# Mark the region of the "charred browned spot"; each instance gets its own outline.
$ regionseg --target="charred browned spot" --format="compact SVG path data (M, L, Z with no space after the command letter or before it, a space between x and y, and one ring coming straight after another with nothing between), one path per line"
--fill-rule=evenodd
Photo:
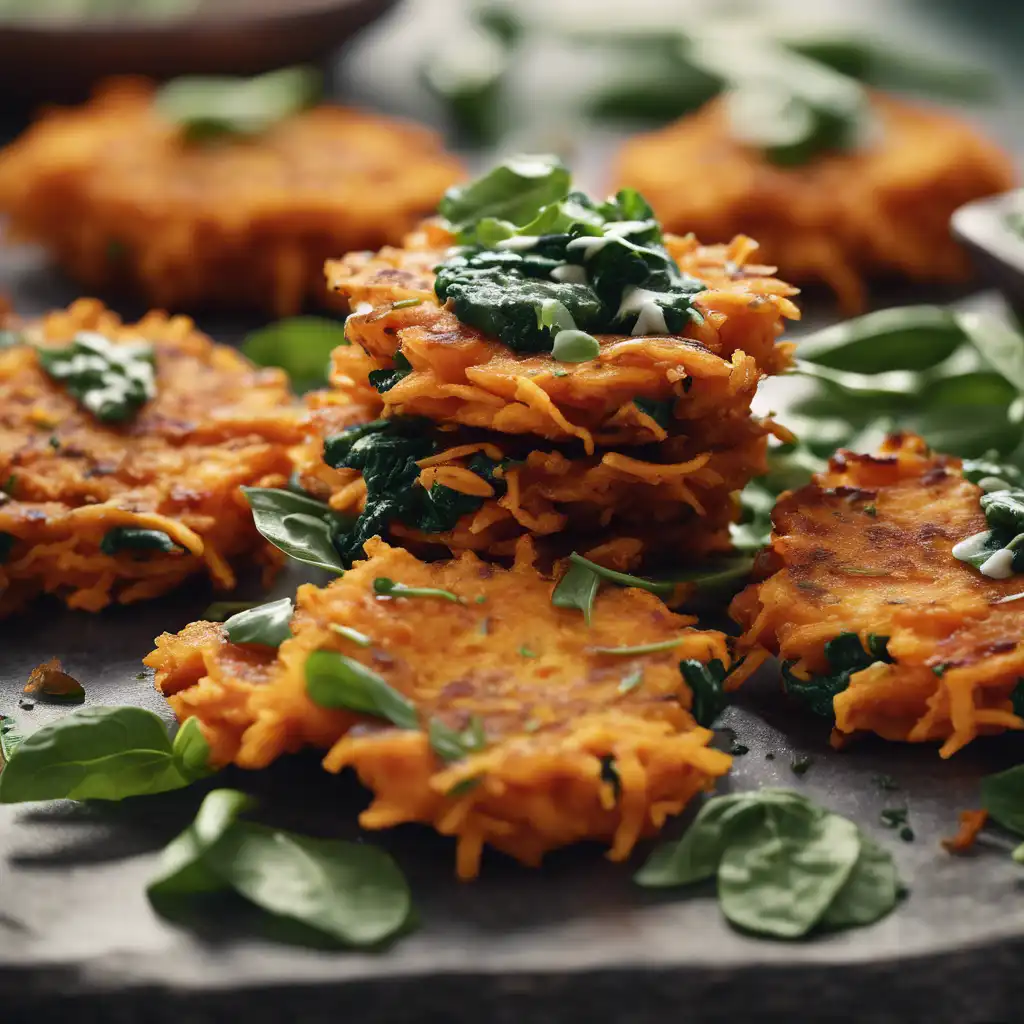
M918 538L924 542L929 542L936 539L953 539L949 531L942 527L934 523L926 523L921 526L917 533Z
M921 478L922 485L934 485L946 479L949 475L946 469L940 466L936 466L925 473Z
M989 654L1000 654L1015 650L1017 646L1017 642L1012 640L1003 640L1001 641L995 641L987 645L982 649L982 653Z

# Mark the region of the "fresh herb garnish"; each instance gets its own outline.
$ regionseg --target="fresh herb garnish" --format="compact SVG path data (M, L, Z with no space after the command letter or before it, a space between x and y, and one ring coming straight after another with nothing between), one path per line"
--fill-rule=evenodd
M281 121L315 104L322 94L322 76L315 68L295 67L277 70L251 78L220 76L191 76L174 79L160 88L153 103L158 114L178 127L186 139L195 142L226 136L254 136L262 134Z
M412 911L409 887L394 861L384 852L366 844L307 837L241 820L238 816L252 805L251 798L236 790L219 789L207 794L193 823L165 849L158 874L147 890L157 910L168 911L179 898L231 891L270 914L295 921L349 947L374 947L407 927Z
M638 667L623 678L617 688L618 693L625 694L632 692L642 684L644 675L642 667Z
M695 659L687 659L680 662L680 670L693 696L691 712L699 725L709 728L723 711L727 701L723 684L728 674L722 660L714 659L705 664Z
M130 796L157 793L184 787L208 773L209 748L195 719L188 719L172 741L162 720L156 714L137 707L89 707L71 714L31 734L22 741L0 775L0 802L11 803L60 799L96 799L116 801Z
M367 648L372 645L372 640L364 634L351 627L332 623L328 627L334 632L360 647Z
M681 841L659 845L635 879L645 887L682 886L717 877L719 905L730 923L752 932L782 938L798 938L815 929L837 929L868 924L884 916L897 905L900 883L891 855L848 820L817 805L805 797L790 790L767 788L757 791L716 797L706 802Z
M435 598L459 604L464 604L465 600L450 591L439 588L409 586L386 577L376 577L373 582L373 591L377 596L388 597L403 597L407 598L420 597Z
M590 626L594 600L601 583L601 577L592 568L574 561L553 590L551 600L552 606L568 609L577 609L583 612L586 623Z
M179 553L183 550L165 532L151 529L124 527L112 527L103 537L100 543L101 553L112 556L124 551L156 551L166 553Z
M334 540L350 526L351 520L336 513L327 504L289 490L251 487L242 487L242 491L252 509L255 527L263 537L290 557L300 562L337 573L344 571L345 567Z
M224 627L227 638L232 644L258 644L274 648L278 647L292 635L290 625L294 609L292 599L284 598L236 613L225 621Z
M676 586L673 582L665 581L657 581L635 576L604 567L574 552L569 557L573 565L585 568L602 578L625 587L634 587L645 590L658 595L670 595Z
M133 417L156 393L155 357L153 347L145 343L113 343L99 333L79 332L68 345L61 347L38 347L36 351L40 366L53 380L62 385L80 405L104 423L121 423Z
M633 190L624 190L600 204L579 192L568 193L569 179L548 161L543 189L526 187L514 164L500 166L460 192L508 196L507 209L494 202L464 205L454 210L447 199L440 208L467 246L453 253L438 269L434 288L440 301L450 303L459 319L519 352L551 352L556 360L579 362L595 358L600 351L594 333L679 334L689 324L703 321L692 301L706 286L681 272L663 244L661 229L647 203Z
M428 725L428 735L431 747L438 756L446 763L457 761L486 748L487 738L483 722L479 716L472 715L468 724L462 731L453 729L437 718L432 718Z
M1024 837L1024 763L1002 772L986 776L981 783L981 797L982 807L995 822L1015 835ZM1024 842L1013 851L1013 859L1019 863L1024 863Z
M530 659L537 658L538 654L531 648L525 644L520 646L518 653L523 657Z
M326 381L332 352L339 346L347 345L343 323L316 316L299 316L284 319L249 333L241 346L242 353L258 366L283 368L288 375L294 388L299 392L323 385Z
M321 650L310 653L305 664L306 693L317 706L332 709L343 709L366 714L385 719L400 728L414 729L419 727L419 718L415 706L378 674L357 660L332 651Z
M676 637L661 641L638 645L615 647L592 647L588 650L595 654L631 657L671 650L679 646L683 641L683 637Z
M367 376L368 382L379 394L384 394L412 372L412 366L401 351L397 351L392 358L393 368L389 369L371 370Z

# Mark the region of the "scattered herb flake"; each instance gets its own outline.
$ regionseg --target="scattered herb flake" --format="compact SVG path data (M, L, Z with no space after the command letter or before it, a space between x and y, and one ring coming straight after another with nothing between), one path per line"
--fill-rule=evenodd
M749 753L749 747L743 744L733 741L730 748L729 753L734 756L742 756Z
M791 770L796 774L801 776L807 773L813 763L813 759L810 756L802 755L791 760L790 765Z
M617 647L589 647L590 652L596 654L627 657L632 656L637 656L671 650L679 646L683 641L682 636L661 641L638 645Z
M531 659L538 657L537 652L533 651L528 645L522 645L519 649L519 653L522 657Z
M631 692L643 683L643 667L639 667L625 676L619 684L618 691L621 695Z
M412 587L385 577L376 577L373 582L373 589L375 594L382 597L432 597L464 605L464 599L447 590L427 587Z
M328 625L332 631L354 643L361 648L369 648L372 644L372 640L364 634L348 626L333 623Z

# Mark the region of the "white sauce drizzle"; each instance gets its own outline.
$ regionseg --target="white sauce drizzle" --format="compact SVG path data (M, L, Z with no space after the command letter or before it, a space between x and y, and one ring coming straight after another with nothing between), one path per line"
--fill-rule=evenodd
M631 332L632 336L656 335L669 333L663 310L657 303L660 294L637 286L632 286L624 292L617 314L617 320L631 313L639 313L638 318Z
M966 560L983 552L988 541L991 535L991 531L985 531L967 538L953 546L951 553L954 557L961 560Z
M566 264L554 268L551 272L551 278L557 282L584 285L588 283L588 279L585 269L581 266L573 264Z
M1015 552L1009 549L1000 549L991 555L978 569L981 573L993 579L1005 579L1013 575L1013 563Z
M495 248L501 250L527 250L535 247L539 240L539 236L524 236L514 236L500 241L496 243Z

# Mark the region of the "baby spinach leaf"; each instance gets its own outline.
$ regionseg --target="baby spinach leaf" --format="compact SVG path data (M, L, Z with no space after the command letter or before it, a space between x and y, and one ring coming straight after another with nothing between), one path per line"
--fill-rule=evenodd
M958 325L981 356L989 364L1020 393L1024 393L1024 337L1019 327L1010 325L1005 319L990 314L973 311L959 311L954 314Z
M176 553L182 550L165 532L149 529L126 527L113 527L105 534L100 543L101 552L111 556L124 551L156 551L166 553Z
M186 720L178 729L172 743L172 751L182 775L192 782L212 773L209 765L210 747L202 732L198 719L193 717Z
M412 372L412 366L401 351L396 351L392 361L394 365L393 369L384 369L370 371L367 376L368 381L375 390L383 395Z
M573 562L552 591L551 603L556 607L570 609L577 609L583 612L586 623L590 626L594 600L601 583L601 577L591 567Z
M710 727L728 704L723 684L728 674L722 661L715 658L706 664L694 659L687 659L680 662L680 670L693 695L691 713L700 726Z
M242 353L259 367L279 367L285 370L297 392L326 384L331 355L335 348L348 344L343 323L316 316L301 316L284 319L249 333L241 346Z
M453 729L437 718L432 718L428 725L428 733L430 744L435 753L446 763L457 761L486 748L487 739L483 721L478 715L472 715L466 728L460 731Z
M390 597L431 597L459 604L464 604L465 600L450 591L439 588L425 587L412 587L385 577L376 577L373 582L374 593L379 596Z
M566 196L570 190L571 174L556 156L524 156L513 158L499 165L483 176L467 184L453 187L446 192L438 207L438 213L448 222L450 229L466 241L471 238L473 225L484 218L495 218L521 225L535 217L541 208Z
M234 644L258 644L276 648L292 635L290 626L294 608L292 600L288 597L237 613L225 621L224 627L228 640Z
M48 376L63 386L78 403L103 423L122 423L133 417L156 393L155 353L152 346L146 343L114 343L96 332L79 332L68 345L61 347L36 347L40 366Z
M1008 770L983 777L981 784L982 806L999 825L1018 835L1024 836L1024 765L1016 765Z
M730 922L753 933L795 939L818 927L839 928L871 923L890 911L898 901L899 882L890 854L863 834L854 823L819 806L795 791L770 788L718 797L708 800L681 840L659 846L635 878L639 884L650 887L688 885L717 875L719 903Z
M652 593L662 595L670 594L675 587L674 583L667 581L657 581L631 575L607 568L589 560L575 552L570 555L570 560L574 565L585 567L600 577L625 587L634 587L646 590Z
M147 886L147 894L154 900L196 893L217 891L226 887L224 882L205 861L205 856L231 829L241 813L253 805L253 798L242 792L230 789L215 789L205 797L193 822L164 849L156 878Z
M157 91L154 101L156 112L166 120L178 126L187 140L197 142L221 136L254 136L262 134L279 122L316 103L322 94L322 75L313 67L296 67L277 70L251 78L223 76L187 76L171 80Z
M307 658L305 666L306 690L310 699L319 706L332 709L343 709L384 718L400 728L414 729L419 727L419 718L415 706L381 676L357 660L331 651L321 650L312 652Z
M268 913L298 922L350 947L374 946L405 928L411 914L411 900L407 883L390 856L368 845L307 837L241 820L240 814L251 807L251 798L237 790L217 789L206 796L193 823L165 849L158 874L147 890L157 909L170 909L171 901L229 889Z
M92 799L115 800L181 788L194 781L201 740L192 727L175 750L164 723L153 713L137 707L89 707L60 719L25 738L0 775L0 802L11 803L58 799Z
M334 512L327 504L287 490L243 486L242 491L252 509L256 528L264 538L295 560L337 573L343 572L345 568L335 544L335 539L348 525L348 520Z

